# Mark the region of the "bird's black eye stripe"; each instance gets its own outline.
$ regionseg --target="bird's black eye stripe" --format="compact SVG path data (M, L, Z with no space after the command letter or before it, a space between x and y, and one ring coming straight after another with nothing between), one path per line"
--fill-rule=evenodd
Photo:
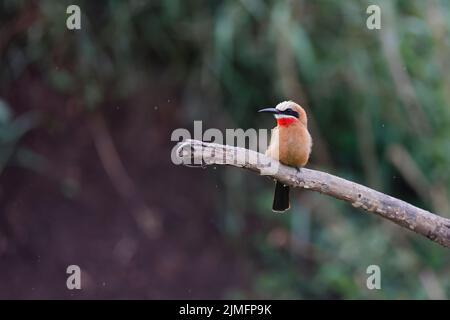
M283 114L293 116L297 118L299 118L299 113L295 111L290 108L285 109L287 110L282 111Z

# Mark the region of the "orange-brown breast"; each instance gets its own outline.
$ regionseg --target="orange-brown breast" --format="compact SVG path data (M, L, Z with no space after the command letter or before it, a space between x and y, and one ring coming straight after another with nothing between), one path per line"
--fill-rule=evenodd
M267 151L267 155L277 159L284 164L297 167L305 165L308 161L311 150L312 140L310 135L305 125L300 122L297 122L287 126L279 126L274 129L270 145Z

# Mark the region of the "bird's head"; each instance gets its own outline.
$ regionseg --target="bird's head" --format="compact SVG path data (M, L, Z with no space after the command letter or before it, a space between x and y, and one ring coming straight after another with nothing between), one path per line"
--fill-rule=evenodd
M259 110L258 112L265 112L274 114L275 117L279 126L285 126L289 125L298 121L307 127L307 116L305 110L299 105L292 101L285 101L280 103L274 108L267 108Z

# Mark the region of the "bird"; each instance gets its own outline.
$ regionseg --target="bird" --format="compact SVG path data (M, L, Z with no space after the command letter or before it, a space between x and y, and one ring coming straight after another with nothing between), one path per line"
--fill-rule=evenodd
M277 122L277 126L272 129L270 142L266 151L266 155L286 165L295 167L299 170L308 163L312 147L312 138L307 127L307 115L304 109L298 104L292 101L283 101L274 108L265 108L257 111L261 112L273 114ZM289 191L289 187L278 181L276 181L274 196L273 200L272 211L277 212L284 212L290 209Z

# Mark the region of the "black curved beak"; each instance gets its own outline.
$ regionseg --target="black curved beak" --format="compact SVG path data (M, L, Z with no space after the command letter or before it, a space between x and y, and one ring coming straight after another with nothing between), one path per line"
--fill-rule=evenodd
M263 112L275 114L280 114L280 111L278 109L274 108L266 108L264 109L258 110L258 112Z

